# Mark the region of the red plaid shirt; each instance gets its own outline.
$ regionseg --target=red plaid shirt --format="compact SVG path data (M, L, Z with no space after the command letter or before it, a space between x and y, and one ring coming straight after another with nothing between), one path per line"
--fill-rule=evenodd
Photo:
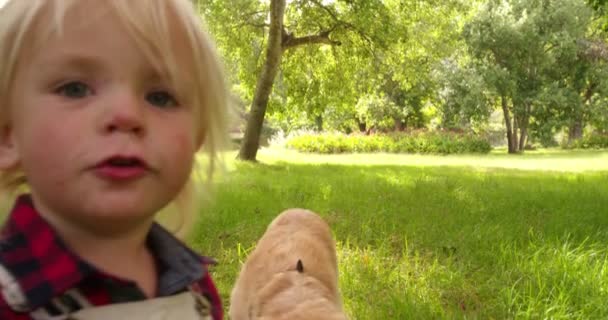
M52 299L62 296L67 290L77 288L94 307L115 303L137 301L147 299L135 283L106 274L86 262L68 249L52 228L35 210L30 197L26 195L19 197L12 211L0 233L0 262L16 279L24 293L28 303L28 309L33 310L40 308L53 311ZM156 223L149 233L148 244L157 259L159 268L158 296L169 296L193 288L208 299L211 303L213 318L217 320L223 317L221 302L216 288L207 270L208 266L214 262L210 259L198 256ZM18 313L12 310L0 294L0 320L22 320L31 319L28 313Z

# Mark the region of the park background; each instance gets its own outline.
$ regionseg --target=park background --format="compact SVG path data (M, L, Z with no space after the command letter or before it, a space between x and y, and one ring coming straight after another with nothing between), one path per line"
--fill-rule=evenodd
M604 0L228 0L195 0L198 8L216 42L226 67L236 119L231 131L234 150L226 152L226 169L216 178L214 200L205 208L187 240L199 251L213 256L220 262L212 271L226 303L239 268L272 218L288 207L305 207L319 212L330 224L338 244L340 283L346 312L354 319L608 319L608 150L608 11Z

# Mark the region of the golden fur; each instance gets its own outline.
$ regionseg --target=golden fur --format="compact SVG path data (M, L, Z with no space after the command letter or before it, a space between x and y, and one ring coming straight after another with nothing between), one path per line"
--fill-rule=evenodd
M329 227L324 220L310 211L299 209L292 209L281 214L271 223L258 243L256 248L249 256L241 271L231 295L230 316L232 320L347 320L343 312L338 287L338 276L335 244ZM302 270L298 270L298 261L301 261Z

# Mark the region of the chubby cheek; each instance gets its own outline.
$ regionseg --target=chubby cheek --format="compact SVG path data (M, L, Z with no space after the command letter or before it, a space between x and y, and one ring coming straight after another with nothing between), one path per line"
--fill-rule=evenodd
M68 164L77 165L72 158L73 151L78 145L79 133L64 129L70 125L56 120L53 121L33 121L26 126L19 142L19 146L22 165L28 180L54 184L60 187L65 181L65 169Z
M171 175L175 178L172 179L178 188L181 188L184 183L186 182L190 175L192 168L196 151L194 137L191 130L181 130L167 136L169 138L166 142L165 147L165 154L164 165L171 171Z

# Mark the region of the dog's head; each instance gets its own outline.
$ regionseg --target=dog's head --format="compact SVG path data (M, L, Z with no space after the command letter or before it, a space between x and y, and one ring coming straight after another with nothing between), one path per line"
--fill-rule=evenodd
M271 319L276 320L287 319L298 320L302 319L315 320L331 320L335 319L346 320L341 310L341 302L338 297L329 290L321 281L306 273L306 268L303 260L298 260L293 269L283 272L275 274L267 285L260 290L255 302L253 303L251 313L253 319Z
M338 319L346 319L341 310L341 301L338 289L338 274L335 244L331 231L326 222L317 215L309 211L296 209L283 212L271 223L253 251L248 257L242 269L231 295L230 316L236 320L253 319L259 320Z

